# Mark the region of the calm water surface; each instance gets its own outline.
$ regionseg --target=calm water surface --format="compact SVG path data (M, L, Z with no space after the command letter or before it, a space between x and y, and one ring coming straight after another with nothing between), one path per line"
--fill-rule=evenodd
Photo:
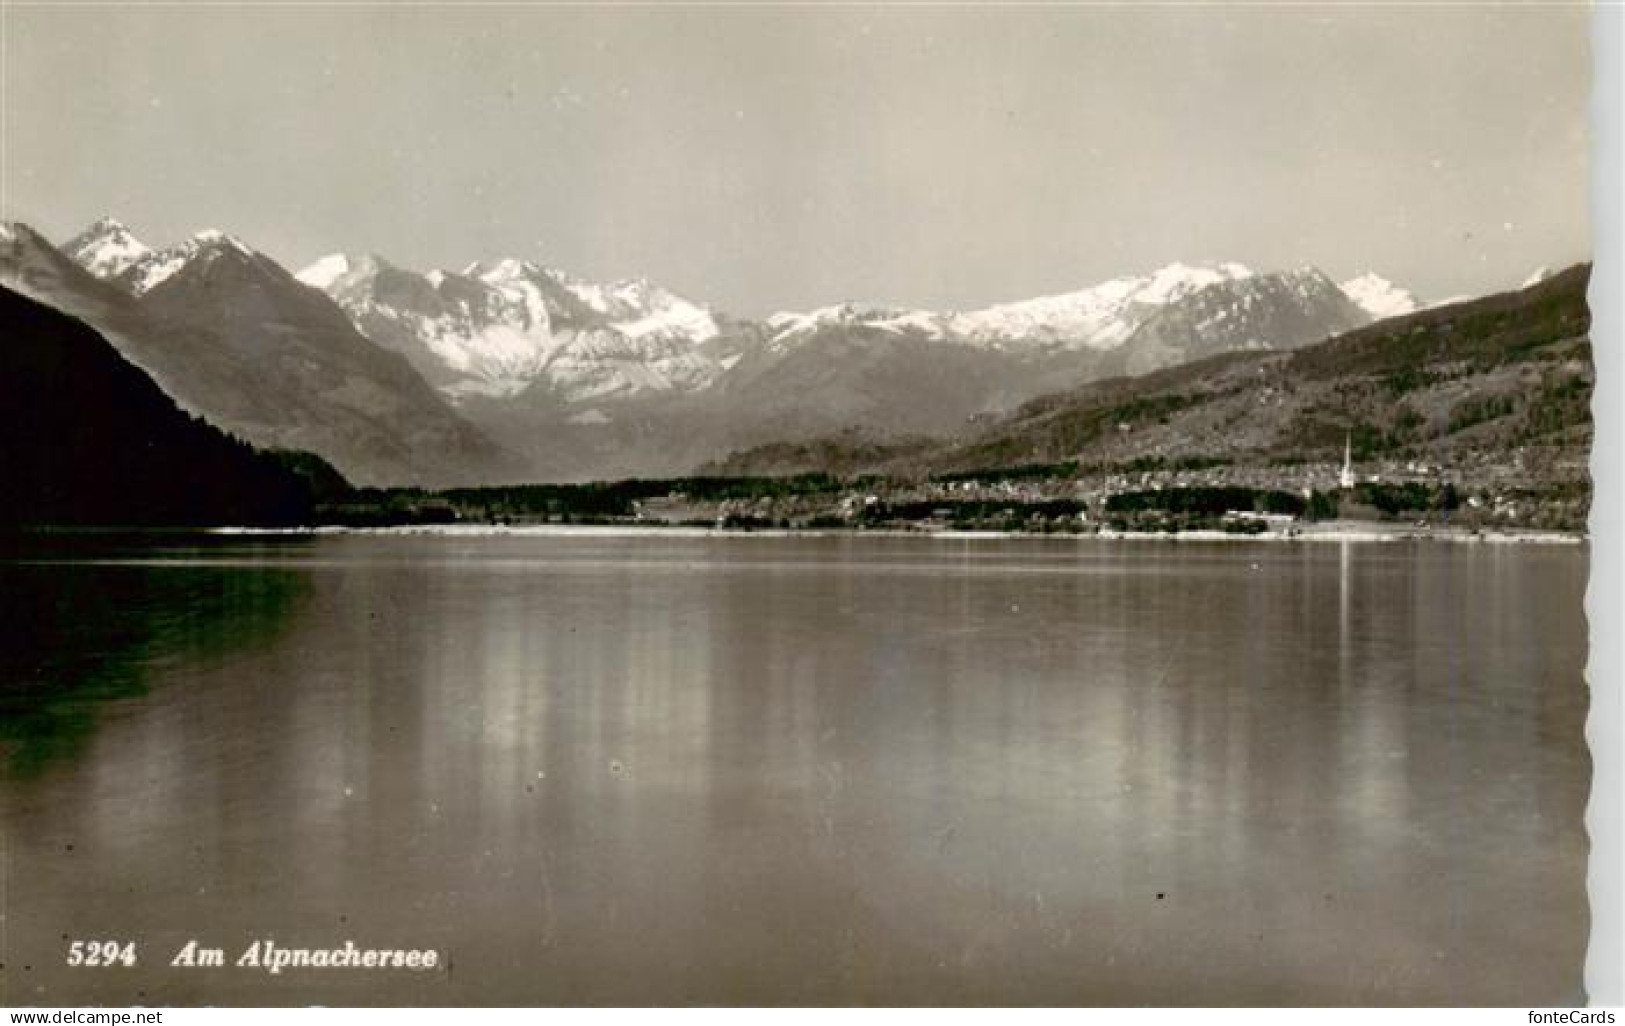
M1474 1003L1528 1005L1579 1000L1586 938L1583 547L721 537L357 537L39 542L0 561L1 1003ZM266 936L288 946L437 947L450 965L438 971L170 969L166 962L188 939L236 953ZM136 940L138 968L68 969L67 940Z

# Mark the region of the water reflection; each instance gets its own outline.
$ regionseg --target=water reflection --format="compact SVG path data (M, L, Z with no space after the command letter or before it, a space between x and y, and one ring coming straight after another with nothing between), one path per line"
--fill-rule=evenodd
M9 922L14 949L49 951L63 929L137 928L158 949L202 932L223 946L270 933L286 943L365 942L442 947L456 968L434 977L187 975L153 969L90 981L41 970L39 1000L89 985L96 999L322 1002L1564 1003L1576 996L1585 937L1582 552L1427 546L1201 546L856 539L336 539L291 552L231 555L238 577L297 575L298 613L283 631L220 659L146 664L163 681L70 766L16 790L5 815L36 886Z
M80 753L105 702L144 694L153 668L176 664L218 662L243 649L267 643L293 611L308 582L299 572L271 569L249 573L193 565L184 560L195 548L170 553L177 558L146 566L121 563L134 551L147 556L151 544L116 538L67 537L10 543L0 561L0 753L7 774L25 778L39 774L53 761Z

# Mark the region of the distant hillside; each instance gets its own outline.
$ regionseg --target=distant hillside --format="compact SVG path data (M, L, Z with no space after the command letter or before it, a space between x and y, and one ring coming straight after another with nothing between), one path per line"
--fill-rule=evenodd
M934 449L939 444L930 439L913 436L881 442L861 432L851 431L836 435L800 442L769 443L737 452L725 459L703 464L695 472L702 476L750 477L780 477L809 473L824 473L841 476L851 475L881 464L891 462Z
M0 525L116 524L125 525L288 524L304 522L312 507L306 475L181 411L145 373L125 361L107 341L80 321L0 287L0 477L7 490L0 508Z
M944 472L1068 460L1100 465L1217 458L1232 463L1279 464L1339 458L1346 437L1351 439L1356 459L1416 459L1462 467L1493 464L1535 481L1584 475L1592 431L1589 403L1594 376L1585 293L1590 267L1582 264L1525 289L1390 319L1298 351L1230 353L1137 377L1108 380L1034 400L963 443L901 462L913 471Z

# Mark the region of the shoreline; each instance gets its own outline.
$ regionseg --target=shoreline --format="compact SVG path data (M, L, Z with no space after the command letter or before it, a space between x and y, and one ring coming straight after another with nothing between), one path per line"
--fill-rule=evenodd
M1103 531L1085 533L872 529L737 529L679 525L559 524L509 525L489 524L440 524L357 527L334 525L266 528L230 526L201 529L202 533L221 536L276 537L324 536L553 537L604 538L649 537L728 538L849 537L921 538L934 540L993 541L1033 539L1071 541L1153 541L1192 543L1298 543L1356 542L1361 543L1438 542L1456 544L1545 544L1584 545L1590 541L1588 534L1528 529L1478 531L1456 528L1384 527L1378 524L1244 534L1213 530L1166 532Z

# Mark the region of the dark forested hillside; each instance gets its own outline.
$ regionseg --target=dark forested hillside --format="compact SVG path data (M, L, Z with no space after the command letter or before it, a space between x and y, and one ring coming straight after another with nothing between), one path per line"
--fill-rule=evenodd
M145 373L125 361L101 336L80 321L0 287L0 477L7 489L0 507L0 525L97 524L135 525L290 524L307 519L311 504L308 476L178 409Z

